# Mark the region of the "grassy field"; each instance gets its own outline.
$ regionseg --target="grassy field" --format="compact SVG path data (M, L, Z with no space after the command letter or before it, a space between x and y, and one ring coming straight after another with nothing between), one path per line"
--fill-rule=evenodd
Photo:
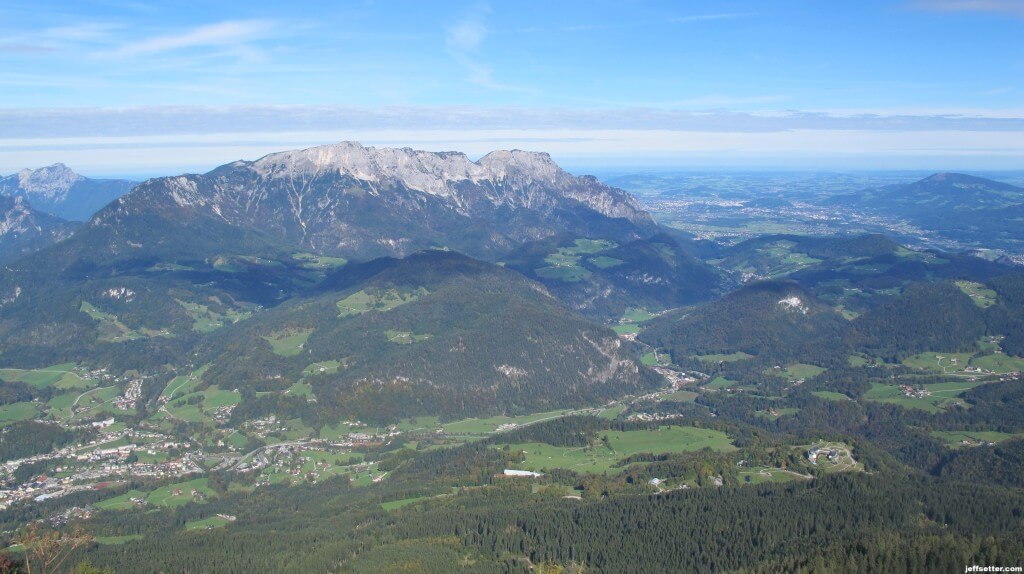
M146 498L147 502L151 505L155 506L171 508L182 506L192 502L204 503L202 499L194 499L190 491L194 489L204 497L211 497L215 494L212 489L208 486L207 478L198 478L192 480L165 486L157 489L149 493ZM181 489L181 495L174 495L175 489Z
M829 400L834 400L841 401L852 400L849 396L841 393L830 391L815 391L811 393L817 397Z
M403 331L387 330L385 334L389 342L400 344L411 344L429 339L432 335L428 334L416 334L411 332Z
M654 366L666 364L668 363L668 355L664 352L659 353L655 351L651 351L644 354L641 358L642 364L646 366Z
M220 407L238 404L241 400L241 394L232 390L225 390L219 389L216 385L203 391L204 395L204 409L212 411Z
M753 467L746 470L739 471L738 473L741 484L752 484L775 483L789 482L795 480L804 480L803 478L791 472L776 468L764 467Z
M728 354L719 354L697 355L692 357L703 362L715 363L724 362L732 362L750 359L754 356L743 352L735 352Z
M621 324L612 326L612 329L620 336L624 335L628 335L637 334L641 331L641 327L639 325L631 323Z
M749 273L757 273L770 277L777 277L789 274L822 261L811 257L803 253L792 251L796 243L786 240L781 240L757 250L757 254L749 259L738 264L735 268L738 271Z
M297 253L292 255L293 259L299 261L302 267L309 269L336 269L344 266L347 262L345 258L323 256L310 253Z
M75 417L80 419L105 412L113 413L114 409L111 403L121 392L117 386L109 386L105 387L99 387L82 394L78 401Z
M944 373L959 372L969 365L971 353L944 353L926 352L903 359L902 364L909 368L938 373Z
M1024 371L1024 358L1010 356L1000 353L996 354L988 355L972 359L971 366L1002 374L1017 371Z
M603 409L597 417L610 420L614 420L616 418L626 409L626 405L617 405L609 408Z
M381 503L382 508L387 511L391 511L423 500L426 500L433 497L425 496L420 497L415 497Z
M933 413L941 412L956 404L962 404L962 400L957 398L966 391L983 383L979 382L959 381L923 385L923 387L927 394L921 397L906 396L898 385L891 385L871 382L872 388L864 395L864 399L901 405L907 408L914 408Z
M1013 434L994 431L932 431L931 435L946 442L949 447L954 448L958 448L962 447L965 440L971 443L979 442L988 443L997 443L1014 438L1024 437L1024 433L1015 433Z
M599 268L604 269L614 267L625 263L621 260L603 255L589 259L590 263Z
M796 363L779 370L769 369L766 373L782 376L790 380L808 379L818 375L826 371L826 369L813 365L801 363Z
M718 376L705 385L704 388L714 390L720 390L733 387L739 384L737 381L733 381L724 377Z
M788 408L782 408L774 409L775 413L773 416L769 410L756 411L755 415L759 417L775 420L783 416L795 415L800 410L797 408L786 407Z
M9 369L0 369L0 381L20 381L37 388L43 388L51 386L62 388L88 388L92 383L81 378L74 370L78 366L74 363L63 363L39 369L30 370L7 368Z
M176 300L185 310L193 321L192 329L197 332L208 333L220 328L229 323L236 323L248 318L252 315L252 311L240 311L233 309L228 309L225 314L218 313L213 311L206 305L179 300Z
M296 382L285 391L286 394L297 396L301 396L309 398L313 397L312 387L310 384L301 382Z
M32 419L37 415L39 411L36 403L28 402L20 402L0 406L0 427L18 421Z
M311 364L304 369L302 373L302 377L319 374L333 374L339 371L341 364L339 361L332 360Z
M198 478L192 480L161 487L147 493L139 490L133 490L118 496L95 503L94 507L101 510L123 510L135 508L136 504L130 500L134 498L143 498L148 505L157 507L170 508L182 506L191 502L204 503L206 499L200 498L194 498L190 491L194 489L205 497L210 497L215 494L209 487L206 478ZM173 494L176 489L182 490L180 495Z
M648 321L657 317L645 308L641 307L639 308L628 308L620 320L623 322L636 323L640 323Z
M664 426L654 430L628 431L603 431L600 436L608 436L608 446L599 441L591 447L556 447L541 443L528 443L511 445L510 449L523 451L527 459L520 465L523 469L541 472L546 469L561 468L584 472L599 473L612 470L615 463L624 458L639 453L651 453L690 452L708 448L719 451L735 450L728 436L719 431L692 427Z
M55 396L48 401L51 411L51 417L57 419L66 420L72 416L71 408L72 404L79 394L76 390L72 392Z
M213 516L203 519L185 522L184 529L188 531L195 530L205 530L223 527L230 523L230 521L224 518L217 516Z
M858 355L848 355L848 362L851 367L860 367L868 364L869 363L868 359Z
M292 330L276 333L263 337L271 346L274 353L280 356L290 357L295 356L302 352L302 348L312 333L311 329L301 329L299 330Z
M565 266L551 266L538 268L534 270L537 276L549 279L560 280L566 282L578 282L592 275L591 271L583 267L576 265L567 265Z
M537 275L541 277L569 282L577 282L593 274L592 272L581 265L581 256L613 248L617 245L612 241L602 240L576 239L573 246L562 247L547 256L544 261L548 266L538 268L534 270ZM591 259L592 264L600 268L606 268L621 264L621 260L603 256Z
M182 375L174 377L167 385L160 396L170 399L193 392L202 380L203 375L209 367L209 365L204 365L188 375Z
M955 281L955 285L971 298L978 307L985 308L990 307L996 303L997 296L996 292L986 287L980 283L960 280L962 281Z
M371 293L363 290L356 292L337 302L340 317L347 317L373 311L387 311L411 302L429 293L426 289L420 288L414 291L402 292L395 289L390 289Z
M570 410L557 410L547 412L537 413L515 417L497 416L480 419L467 419L441 425L447 434L465 434L476 435L492 433L500 426L506 424L514 424L521 425L565 416Z
M214 424L213 413L220 407L238 404L241 400L241 394L232 390L226 390L213 386L202 391L180 396L167 404L166 408L174 418L182 419L188 422ZM194 400L195 397L202 397L201 402L194 404L188 404L190 400Z
M98 322L99 340L109 342L120 342L144 338L148 335L170 335L166 332L141 333L130 328L120 321L117 316L109 313L103 312L87 301L83 301L80 307L80 311L85 313Z
M127 510L137 507L131 500L133 498L145 498L145 493L138 490L130 490L124 494L100 501L93 504L94 508L98 510Z
M699 393L688 390L680 389L673 392L661 395L661 400L669 401L688 402L694 402Z
M602 239L593 240L591 239L579 238L575 240L575 247L569 248L578 254L591 254L617 247L617 245L614 241Z

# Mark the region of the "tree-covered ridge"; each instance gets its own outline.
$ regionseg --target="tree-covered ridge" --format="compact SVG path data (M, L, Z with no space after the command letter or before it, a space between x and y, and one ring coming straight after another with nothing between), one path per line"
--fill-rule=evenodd
M431 251L396 260L368 264L378 271L368 277L359 266L339 272L324 284L345 287L337 292L319 288L314 296L295 300L214 335L201 361L213 364L204 379L211 385L232 385L259 391L282 390L303 379L311 384L318 409L331 417L346 416L382 420L429 414L451 417L484 414L519 413L586 404L656 386L656 377L640 367L614 332L574 316L541 288L513 272L449 252ZM301 331L308 335L299 354L281 357L265 339L276 334ZM308 365L337 361L337 372L307 372ZM340 302L346 302L346 309L358 304L360 312L338 311Z
M759 358L758 364L779 364L802 361L820 365L845 364L849 355L853 354L896 363L926 351L953 353L984 354L993 352L979 347L979 341L987 336L999 341L1000 352L1020 357L1019 335L1024 319L1016 300L1020 275L990 279L992 302L979 302L954 282L912 282L853 318L847 319L795 280L787 282L759 282L747 285L718 300L695 309L672 312L648 322L641 339L654 346L668 350L679 365L694 357L723 356L738 352Z
M503 258L505 265L542 284L571 307L589 316L605 320L621 317L627 308L640 307L656 310L670 309L708 300L718 294L726 282L721 273L692 255L680 239L662 233L652 237L623 243L600 241L572 235L562 235L524 244Z
M846 335L846 341L850 348L889 360L898 361L909 355L929 350L951 352L974 350L978 341L986 332L985 315L971 299L954 285L946 283L928 284L912 285L899 297L879 307L852 321Z
M794 282L763 282L749 285L694 310L677 311L652 320L642 335L642 339L657 347L667 349L676 361L681 363L691 356L741 352L760 357L767 361L787 361L810 353L808 345L814 345L823 340L837 338L847 323L840 315Z

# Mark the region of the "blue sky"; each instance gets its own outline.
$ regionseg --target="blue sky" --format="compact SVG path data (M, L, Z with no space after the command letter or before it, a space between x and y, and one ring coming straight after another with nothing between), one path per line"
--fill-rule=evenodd
M571 164L701 167L969 168L1024 169L1024 0L972 0L657 2L213 2L65 2L8 0L0 9L0 126L0 172L62 160L86 172L135 173L208 169L221 162L280 149L347 139L431 149L459 149L478 155L498 146L542 149Z

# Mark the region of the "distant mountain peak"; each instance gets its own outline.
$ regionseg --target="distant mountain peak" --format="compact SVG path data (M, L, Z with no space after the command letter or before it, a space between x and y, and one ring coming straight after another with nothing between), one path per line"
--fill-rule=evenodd
M968 174L952 172L941 172L928 176L912 185L921 185L933 187L944 186L970 186L994 189L1019 189L1012 185Z
M58 199L63 198L74 184L85 178L62 163L56 163L49 166L33 170L24 169L17 173L20 188L27 193L39 195L52 199Z
M134 182L123 180L91 179L79 174L62 162L36 169L25 169L8 176L0 176L0 195L28 197L34 209L68 220L81 221L86 219L106 204L126 193L134 186Z

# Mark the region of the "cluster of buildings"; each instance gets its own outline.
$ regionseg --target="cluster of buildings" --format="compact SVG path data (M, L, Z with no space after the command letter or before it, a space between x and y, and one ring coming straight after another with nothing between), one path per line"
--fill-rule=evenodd
M929 396L931 393L923 388L917 388L907 384L901 384L900 389L904 396L911 398L923 398Z
M697 382L698 378L690 374L662 366L653 366L650 368L665 378L668 382L673 392L683 387L691 385ZM670 391L660 391L663 392L672 392Z
M275 415L268 416L251 420L244 423L243 428L252 432L261 438L265 438L269 433L286 430L283 421L279 421Z
M113 404L115 408L126 411L135 408L142 394L142 379L132 379L126 386L125 390L121 395L114 399Z
M820 456L825 455L830 462L834 463L838 462L840 454L839 450L835 448L813 447L807 451L807 457L810 463L816 465Z
M107 368L102 368L89 371L80 375L83 380L95 380L104 381L114 379L113 375L109 375Z
M667 420L675 418L679 418L680 414L653 413L649 412L636 412L629 414L626 418L630 421L654 422Z
M170 478L205 473L202 463L203 453L190 442L177 442L157 433L129 429L104 433L84 444L72 445L50 452L5 462L0 467L0 510L16 502L30 500L40 501L65 496L75 492L101 487L105 480L133 477ZM53 461L51 474L36 476L24 481L15 480L16 471L24 465ZM141 462L131 455L146 452L154 458L164 453L169 460L157 462ZM172 459L169 452L173 449L191 449L184 454ZM108 421L99 421L98 429L109 427Z
M237 405L232 404L219 407L213 412L213 417L217 424L222 425L227 423L230 419L232 413Z
M88 519L93 515L93 510L90 506L82 507L75 506L61 512L56 513L52 515L47 519L51 526L55 528L61 527L73 521L84 520Z

